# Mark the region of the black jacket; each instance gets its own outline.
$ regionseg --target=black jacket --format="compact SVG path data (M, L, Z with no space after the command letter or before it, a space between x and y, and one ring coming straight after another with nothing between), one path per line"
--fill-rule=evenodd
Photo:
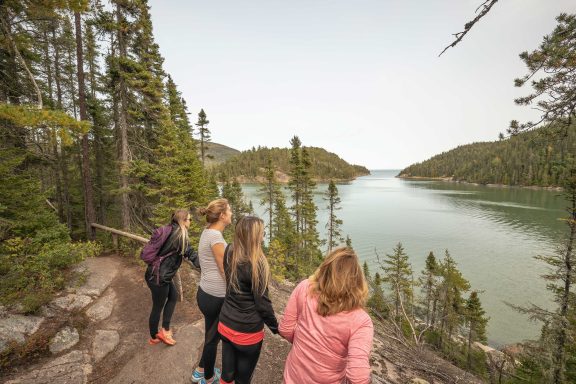
M164 259L160 265L159 272L159 283L162 285L170 283L181 265L183 258L184 257L189 257L191 250L190 244L186 245L186 251L184 256L181 253L182 246L177 234L178 224L173 222L172 225L172 230L168 238L162 246L158 254L161 257L170 253L172 253ZM149 265L145 274L146 281L156 284L157 281L156 274L152 272L153 265Z
M253 333L261 331L265 323L274 334L278 333L278 323L268 295L268 288L262 296L257 292L252 292L252 276L251 265L248 263L239 265L238 277L239 293L232 289L230 282L230 270L229 261L232 254L232 247L229 246L224 257L224 267L227 287L225 300L220 313L219 320L226 326L238 332L247 333Z

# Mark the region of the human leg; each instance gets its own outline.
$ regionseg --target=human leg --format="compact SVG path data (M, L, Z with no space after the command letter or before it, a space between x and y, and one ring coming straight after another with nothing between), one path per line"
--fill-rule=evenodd
M233 344L236 352L236 358L235 375L234 380L235 384L248 384L251 382L252 376L258 361L262 345L262 340L259 343L251 345L239 345Z
M167 299L164 306L163 310L162 323L162 327L166 330L170 330L170 326L171 318L174 312L177 301L178 303L179 295L174 282L171 281L168 285L167 283L168 288Z
M225 337L221 337L222 343L222 368L221 381L228 383L234 382L235 377L236 357L237 359L236 352L234 345Z
M199 364L199 368L204 371L204 375L206 379L210 379L214 374L214 367L216 358L218 342L220 341L220 336L217 330L220 311L225 298L221 298L210 295L205 292L200 288L198 288L197 299L199 308L204 315L205 325L205 341L201 359Z
M149 330L151 339L155 339L158 332L158 327L160 320L160 316L166 302L168 296L168 292L169 288L167 285L157 285L153 282L148 281L147 284L151 292L152 298L152 307L151 312L149 318Z

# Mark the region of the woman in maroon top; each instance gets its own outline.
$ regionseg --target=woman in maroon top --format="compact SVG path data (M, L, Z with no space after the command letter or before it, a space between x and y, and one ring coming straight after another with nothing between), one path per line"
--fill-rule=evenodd
M270 278L270 272L267 260L262 250L262 244L264 232L264 224L261 219L251 216L247 216L240 219L236 225L233 245L229 246L224 257L224 267L226 279L226 296L220 313L218 329L222 340L222 364L221 383L232 383L239 384L250 383L252 375L257 363L261 349L264 336L264 323L274 334L278 333L278 323L268 295L268 286Z

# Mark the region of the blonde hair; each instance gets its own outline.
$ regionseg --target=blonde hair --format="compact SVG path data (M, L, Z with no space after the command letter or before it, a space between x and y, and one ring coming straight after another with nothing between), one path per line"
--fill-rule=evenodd
M206 207L200 208L197 211L199 215L206 216L206 223L211 224L217 222L220 218L221 214L226 212L226 211L229 206L228 200L224 198L220 198L212 201Z
M232 289L239 293L238 274L238 267L242 264L249 263L252 271L252 291L263 295L268 286L270 278L270 271L268 262L262 250L262 244L264 232L264 223L261 219L254 216L245 216L240 219L236 225L232 249L233 253L230 262L230 282Z
M310 292L317 297L318 302L317 313L323 317L364 307L368 294L368 288L363 271L359 263L357 255L351 247L341 247L334 250L327 255L325 259L315 272L310 278Z
M189 210L185 209L177 209L173 214L171 220L178 225L176 237L181 244L181 255L184 255L188 247L189 241L189 236L187 228L185 226L185 222L188 218L190 214Z

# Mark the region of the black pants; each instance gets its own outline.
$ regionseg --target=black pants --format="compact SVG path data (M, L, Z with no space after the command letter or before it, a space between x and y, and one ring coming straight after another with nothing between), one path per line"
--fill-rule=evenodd
M158 285L153 281L146 281L152 295L152 308L149 319L149 329L151 338L155 338L158 331L158 327L161 313L163 312L162 327L168 331L170 328L170 322L177 302L179 298L179 295L173 282L167 283L169 284Z
M250 345L238 345L233 343L225 337L221 336L222 342L222 373L221 377L224 382L233 382L236 384L249 384L258 361L262 345L262 341L256 344Z
M206 379L210 379L214 374L214 368L217 352L217 347L220 340L220 336L217 330L220 311L225 299L205 293L199 286L197 294L197 301L199 308L204 315L205 323L205 340L201 359L199 365L199 367L204 369L204 374Z

